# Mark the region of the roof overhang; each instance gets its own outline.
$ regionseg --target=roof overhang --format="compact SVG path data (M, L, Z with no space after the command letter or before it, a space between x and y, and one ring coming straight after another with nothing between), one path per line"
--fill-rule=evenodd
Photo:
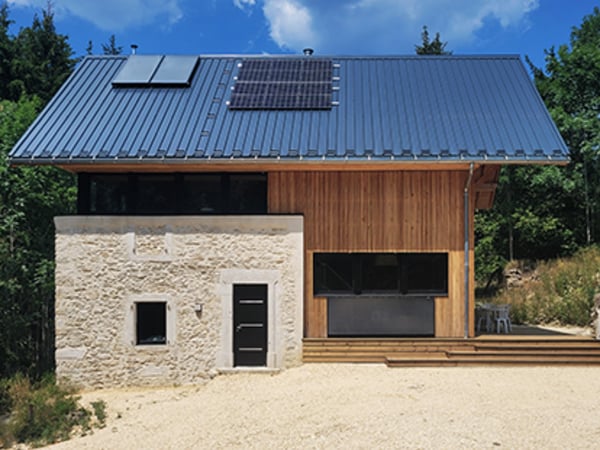
M354 170L369 171L392 170L467 170L472 162L477 166L528 165L567 165L570 159L547 156L538 158L487 158L477 159L405 158L299 158L244 158L238 157L224 158L122 158L60 159L56 158L40 159L10 159L10 165L53 165L72 172L110 171L183 171L181 172L218 170L225 171L256 171L323 171Z

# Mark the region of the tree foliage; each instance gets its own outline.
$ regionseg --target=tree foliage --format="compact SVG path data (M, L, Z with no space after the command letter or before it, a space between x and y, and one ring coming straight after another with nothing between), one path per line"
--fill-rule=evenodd
M580 204L584 211L585 239L588 244L596 240L600 229L600 111L600 9L595 7L592 14L585 17L581 26L572 28L569 45L561 45L557 50L553 47L546 51L546 63L545 70L536 67L529 61L536 84L542 96L570 149L572 163L568 169L573 180L577 182L581 193Z
M480 212L476 219L478 276L483 281L509 259L544 259L571 254L578 248L598 241L600 228L600 10L595 8L593 13L583 18L582 26L573 28L569 43L545 51L545 68L538 68L527 59L537 87L570 151L571 161L567 167L544 166L530 167L506 167L502 170L494 207L491 211Z
M11 80L8 85L8 94L5 98L16 100L23 94L39 96L44 102L49 101L73 70L76 61L73 57L73 52L67 41L67 36L56 33L53 13L49 10L43 10L41 18L36 14L30 27L22 28L12 43L14 56L10 65Z
M440 33L437 32L434 39L430 40L429 32L427 26L423 26L421 35L422 41L421 45L415 45L416 54L421 55L451 55L452 52L446 50L447 42L442 42L440 37Z
M0 377L23 371L34 376L53 368L54 327L53 322L54 294L54 237L53 216L74 212L75 184L71 175L50 167L9 167L7 159L8 153L42 108L72 71L75 62L71 57L73 53L65 36L56 33L51 11L42 11L42 20L35 16L31 27L22 28L16 37L8 34L9 17L7 5L3 4L0 10L0 75L2 79L0 86L0 129Z
M122 54L123 48L122 46L118 46L116 42L116 38L114 34L109 37L109 41L105 44L102 44L102 48L104 56L105 55L117 55Z
M13 23L9 18L8 5L5 3L0 6L0 98L6 98L6 93L7 87L12 80L11 75L11 68L10 68L14 53L14 47L8 33L9 33L9 26Z

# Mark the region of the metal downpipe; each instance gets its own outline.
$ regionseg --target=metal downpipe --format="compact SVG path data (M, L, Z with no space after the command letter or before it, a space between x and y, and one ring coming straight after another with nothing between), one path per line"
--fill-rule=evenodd
M469 169L469 175L464 190L464 291L465 289L464 298L464 338L469 338L469 276L470 274L469 269L470 265L469 250L469 213L470 209L469 194L474 168L474 163L471 161Z

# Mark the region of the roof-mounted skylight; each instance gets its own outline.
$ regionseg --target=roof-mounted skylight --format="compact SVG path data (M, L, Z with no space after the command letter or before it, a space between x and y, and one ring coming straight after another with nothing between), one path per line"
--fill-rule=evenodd
M288 58L267 58L263 59L247 59L242 62L229 103L229 109L251 110L256 109L291 110L332 109L332 77L333 65L331 60L307 58L292 59Z
M122 69L112 81L113 86L119 87L136 86L154 86L159 85L182 86L189 86L194 71L198 62L198 57L194 56L168 55L164 56L158 55L131 55L128 59Z

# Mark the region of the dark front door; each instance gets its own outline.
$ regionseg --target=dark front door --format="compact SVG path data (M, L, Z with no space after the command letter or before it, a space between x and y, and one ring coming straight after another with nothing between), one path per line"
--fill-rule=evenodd
M266 366L267 342L267 302L268 286L263 284L239 284L233 286L234 315L233 319L234 325L233 349L234 353L234 366Z

